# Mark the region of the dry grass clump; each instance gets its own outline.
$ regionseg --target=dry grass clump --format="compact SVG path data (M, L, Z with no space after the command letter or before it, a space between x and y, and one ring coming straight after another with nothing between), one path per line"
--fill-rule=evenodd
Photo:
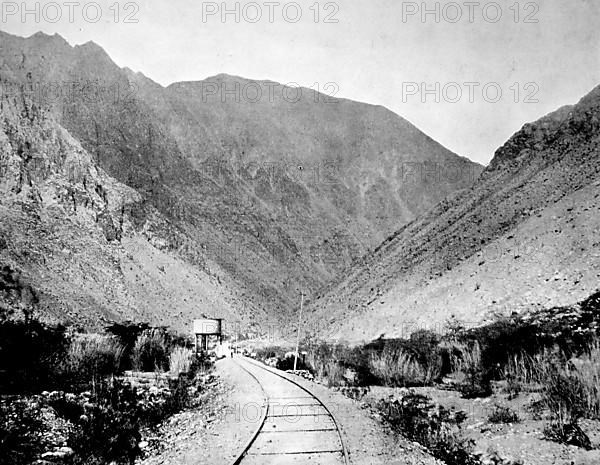
M508 407L496 405L493 411L489 415L487 420L491 423L500 424L504 424L517 423L521 421L519 415L514 411Z
M427 358L427 362L424 368L425 372L424 385L430 385L432 384L441 377L443 365L442 359L439 353L436 353Z
M547 348L533 356L523 353L514 356L509 360L505 372L505 377L510 382L534 391L551 392L557 394L563 393L558 397L574 396L566 387L557 385L557 382L568 383L577 386L576 390L578 399L577 404L585 405L586 416L594 418L600 418L600 341L594 340L580 356L569 359L558 347ZM558 419L569 421L569 415L563 412L571 410L561 401L556 401L554 408ZM576 402L572 398L570 402Z
M314 351L310 351L307 358L307 363L316 378L326 381L328 387L338 387L346 384L344 377L345 368L340 360L348 349L339 345L330 345L323 343Z
M381 353L372 353L369 359L369 366L373 374L385 382L386 385L407 386L421 384L428 375L421 365L410 355L401 349L394 350L386 347Z
M452 373L459 385L459 389L465 398L485 397L491 394L491 388L490 379L483 361L482 350L479 342L475 341L469 344L456 341L452 341L444 344L450 355L452 369Z
M600 418L600 340L594 340L591 344L586 352L580 357L571 359L568 365L569 374L577 379L581 385L583 392L583 401L589 416L593 418Z
M513 357L507 366L507 378L540 391L542 395L541 406L548 410L550 421L544 432L547 438L559 442L589 449L591 445L590 440L578 424L582 418L600 418L600 343L596 339L580 356L569 358L557 347L547 348L533 356L523 354Z
M590 415L587 409L586 403L587 391L585 383L577 374L568 369L557 367L556 373L544 383L542 403L550 411L550 422L544 431L546 437L551 440L562 443L569 444L590 449L591 445L590 439L580 427L579 420Z
M76 334L71 341L67 351L66 366L68 372L82 379L95 380L99 378L116 374L119 370L124 348L114 337L105 335L95 334Z
M170 344L167 336L164 331L157 329L150 329L142 332L137 339L133 348L132 355L132 360L133 368L138 371L151 372L153 371L158 372L167 371L169 367Z
M467 376L471 372L477 370L481 367L482 360L481 353L481 348L479 342L475 341L473 344L469 344L456 342L451 344L451 363L454 370L455 374Z
M330 360L325 362L323 369L327 383L328 387L334 387L341 386L345 384L344 374L345 370L340 364L340 363L334 360Z
M514 355L510 357L504 369L504 377L508 383L508 388L512 398L516 397L521 390L525 389L529 391L538 391L542 390L544 385L556 370L556 366L563 366L566 362L566 357L558 347L544 349L539 353L532 355L523 352Z
M171 352L169 356L169 361L170 373L176 375L189 372L192 364L193 352L191 349L186 348L178 346L174 348Z

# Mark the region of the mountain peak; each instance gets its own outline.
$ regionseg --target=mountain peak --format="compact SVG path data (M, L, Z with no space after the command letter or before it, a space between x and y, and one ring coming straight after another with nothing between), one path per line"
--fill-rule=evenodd
M62 47L66 46L71 48L71 46L66 39L59 34L55 33L51 35L45 33L41 31L39 31L29 37L25 40L32 40L51 44Z
M60 34L56 33L52 34L52 35L44 33L43 31L38 31L30 36L29 38L39 38L56 40L60 40L66 42L66 41Z
M173 89L177 89L189 87L192 88L208 83L229 83L233 82L242 83L268 83L282 85L278 82L266 79L252 79L224 73L218 73L220 74L213 75L200 80L192 81L181 81L172 83L168 87Z
M535 121L526 124L503 145L496 152L488 167L488 171L494 171L500 168L504 163L516 160L525 161L524 155L530 158L539 152L543 152L546 147L555 141L559 128L567 126L572 121L583 115L591 108L597 110L600 105L599 101L600 91L599 85L587 94L575 105L565 105Z
M108 56L103 48L99 45L93 41L88 41L84 43L79 45L74 46L77 49L82 49L86 51L87 52L100 53L104 54Z

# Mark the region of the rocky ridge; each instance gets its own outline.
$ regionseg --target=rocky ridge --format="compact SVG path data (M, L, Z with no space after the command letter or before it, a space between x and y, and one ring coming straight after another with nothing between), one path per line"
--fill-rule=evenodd
M155 323L169 321L164 315L171 306L174 326L188 324L192 315L202 313L229 318L254 332L265 332L265 325L283 325L297 305L300 289L312 294L402 224L415 218L452 192L470 185L480 172L481 167L446 150L402 118L383 108L326 96L311 89L301 89L299 99L291 99L289 87L266 81L254 81L223 75L192 83L177 83L165 89L139 73L119 68L97 44L89 43L72 47L58 35L37 34L25 39L0 32L0 85L11 96L27 95L85 148L96 166L140 196L129 216L132 233L121 234L116 240L130 253L121 263L122 275L138 289L127 304L108 287L106 304L127 307ZM75 295L61 302L60 308L81 307L77 302L98 300L80 287ZM270 85L276 90L257 99L243 89Z
M324 297L312 305L311 324L321 333L357 341L386 336L406 336L419 328L442 331L447 320L454 317L472 325L481 324L489 315L572 304L587 297L597 290L600 276L600 239L598 235L600 200L600 151L598 146L600 130L600 88L596 88L574 106L563 108L533 123L527 124L496 152L494 159L471 188L458 192L392 235L336 283L330 285Z

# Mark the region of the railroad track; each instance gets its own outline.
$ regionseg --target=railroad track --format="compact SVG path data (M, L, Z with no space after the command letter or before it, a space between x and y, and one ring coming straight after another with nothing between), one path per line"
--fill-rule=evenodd
M256 380L263 391L264 399L257 430L233 465L349 465L348 458L339 426L333 414L320 399L304 387L273 369L246 358L237 358L236 363Z

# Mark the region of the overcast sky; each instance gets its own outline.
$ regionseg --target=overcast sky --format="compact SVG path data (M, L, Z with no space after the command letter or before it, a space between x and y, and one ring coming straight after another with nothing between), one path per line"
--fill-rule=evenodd
M234 13L221 17L222 4L195 0L141 0L133 3L98 0L101 11L83 0L71 7L61 1L40 3L40 13L21 17L21 2L2 2L1 30L27 37L40 30L49 34L58 33L74 45L92 40L102 46L118 64L141 72L163 85L182 80L198 80L221 73L315 87L335 83L338 96L388 107L455 152L485 164L492 158L495 149L523 125L563 105L574 103L600 82L600 0L541 0L534 2L508 0L471 2L440 2L438 18L434 0L424 3L433 12L422 17L421 1L379 0L345 0L334 3L309 1L285 2L224 2L233 12L239 4L239 19ZM432 93L422 95L423 83ZM59 7L63 17L55 22ZM34 0L26 2L34 12ZM259 8L262 18L255 22ZM73 24L68 17L72 7ZM294 23L299 12L303 16Z

